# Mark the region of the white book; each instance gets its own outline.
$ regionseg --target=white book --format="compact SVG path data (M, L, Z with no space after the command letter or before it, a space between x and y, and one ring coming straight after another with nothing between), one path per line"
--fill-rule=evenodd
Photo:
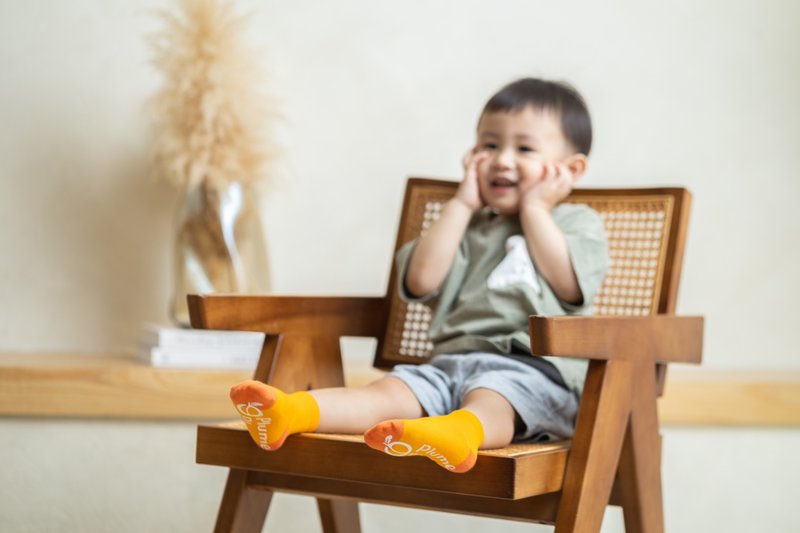
M149 346L156 346L166 349L174 350L189 348L209 353L215 353L221 349L239 354L244 354L254 352L260 352L265 340L265 333L261 332L214 330L190 329L152 325L146 325L142 339L142 344Z
M153 348L158 348L163 352L167 353L174 357L182 357L186 358L199 357L204 357L208 358L219 357L227 358L234 357L241 357L246 358L259 356L263 345L263 338L259 343L226 345L221 343L191 344L186 344L168 343L160 345L154 345L148 342L141 342L139 345L146 349Z
M254 370L259 359L260 351L247 354L236 354L221 350L216 353L208 353L181 351L176 352L170 349L161 347L140 345L137 352L139 359L149 365L161 368L206 369L231 369Z

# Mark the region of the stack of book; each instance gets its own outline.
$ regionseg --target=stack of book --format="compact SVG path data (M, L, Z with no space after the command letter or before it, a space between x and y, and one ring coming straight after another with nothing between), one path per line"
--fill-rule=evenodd
M255 369L265 338L265 334L258 332L211 330L188 329L151 325L147 325L138 349L139 358L145 363L155 367L168 368L217 369L236 369L251 370Z

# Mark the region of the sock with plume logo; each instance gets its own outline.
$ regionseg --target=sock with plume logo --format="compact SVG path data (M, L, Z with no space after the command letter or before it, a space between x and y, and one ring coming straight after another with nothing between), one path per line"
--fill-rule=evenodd
M265 450L278 450L290 434L314 431L319 425L319 408L315 398L307 392L303 391L287 394L276 388L257 381L247 380L231 388L230 397L237 411L246 425L251 436L258 446Z
M483 426L476 415L466 410L458 410L444 416L430 417L408 420L391 420L379 423L368 430L364 435L365 441L370 447L393 456L421 455L427 457L440 466L450 471L460 473L470 470L475 464L478 449L484 438Z

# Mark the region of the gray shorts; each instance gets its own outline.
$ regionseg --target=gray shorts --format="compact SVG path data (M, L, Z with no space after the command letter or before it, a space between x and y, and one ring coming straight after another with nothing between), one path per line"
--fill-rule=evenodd
M508 357L490 353L438 354L426 364L414 365L397 365L388 376L400 379L410 388L423 408L429 416L441 416L460 408L463 399L470 391L481 388L492 390L503 396L511 405L521 419L523 426L515 436L514 442L531 441L538 442L568 438L572 435L579 400L574 393L554 382L538 369Z

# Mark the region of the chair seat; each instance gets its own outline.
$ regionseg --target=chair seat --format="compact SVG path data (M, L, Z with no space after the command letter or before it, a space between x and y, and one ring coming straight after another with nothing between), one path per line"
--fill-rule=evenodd
M459 474L449 473L425 457L394 458L369 448L360 435L346 435L313 433L290 436L279 451L266 452L255 446L241 421L211 425L199 425L198 430L196 459L198 463L283 475L300 476L359 483L376 483L402 488L447 492L475 496L514 500L560 491L570 443L566 441L542 444L514 444L501 449L481 451L475 467L467 473ZM405 467L397 468L401 462Z

